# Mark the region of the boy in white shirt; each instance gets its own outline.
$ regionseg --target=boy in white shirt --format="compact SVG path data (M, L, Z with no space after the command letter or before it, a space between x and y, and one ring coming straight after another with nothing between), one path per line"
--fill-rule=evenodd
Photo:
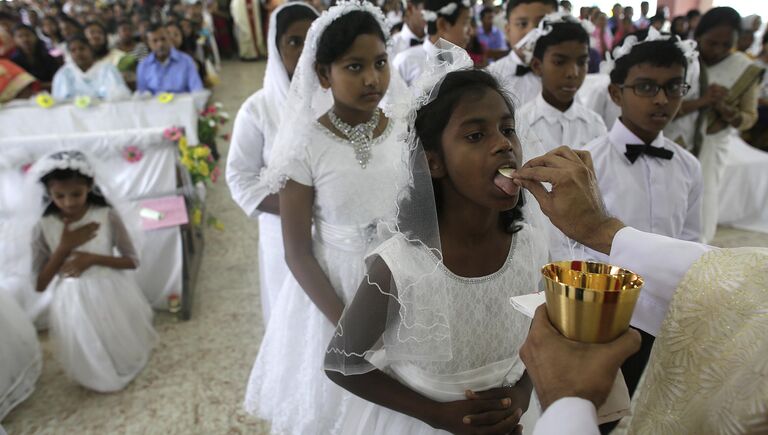
M541 90L540 80L531 71L518 52L518 43L529 33L538 26L540 21L547 15L558 11L558 0L509 0L506 7L507 23L505 28L508 46L513 48L508 55L495 62L488 67L488 71L496 77L513 98L518 107L533 99Z
M584 81L587 72L589 55L589 36L581 24L563 17L561 21L548 23L546 17L544 23L549 32L536 41L531 67L534 74L541 79L542 91L535 98L517 110L518 130L530 129L542 143L546 152L565 144L575 149L580 149L586 144L599 137L607 134L606 126L600 116L575 100L575 96Z
M621 116L614 124L608 134L592 141L583 148L592 155L596 176L608 213L638 230L690 241L699 241L701 236L702 176L700 163L693 155L663 135L662 130L675 116L689 88L685 81L688 56L696 50L660 36L638 43L633 39L627 40L623 46L614 50L614 54L620 53L610 74L611 82L608 88L611 98L621 109ZM627 360L622 369L629 390L632 395L646 364L659 325L645 324L641 319L633 318L632 326L642 330L643 344L640 352ZM646 297L639 301L637 311L654 312L657 318L664 318L667 306L653 297L658 290L647 284L643 291ZM607 256L594 252L594 258L608 262Z
M395 56L392 64L409 87L425 70L428 54L434 54L435 44L439 39L443 39L461 48L465 48L469 40L470 24L471 18L469 0L425 0L422 13L427 26L428 37L424 40L423 44L409 48Z
M424 4L424 0L408 0L406 10L405 8L402 30L398 33L392 36L392 47L390 51L390 57L394 59L398 54L412 47L421 45L424 41L426 36L426 24L422 14Z

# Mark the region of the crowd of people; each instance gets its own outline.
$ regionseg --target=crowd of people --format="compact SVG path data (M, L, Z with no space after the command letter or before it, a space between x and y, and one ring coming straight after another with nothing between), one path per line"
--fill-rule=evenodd
M0 87L2 102L47 91L56 99L67 100L80 96L108 99L121 98L133 91L158 93L163 92L181 93L197 91L217 84L217 70L220 66L219 45L223 40L226 50L231 50L228 27L222 25L216 33L210 9L201 2L169 2L165 4L143 4L133 1L99 4L89 1L42 1L0 2L0 66L4 72Z
M742 18L732 7L717 7L670 19L663 7L651 17L645 1L636 20L632 7L613 6L610 18L598 8L582 8L576 17L568 0L509 0L503 5L456 0L300 2L256 4L234 0L231 4L241 59L267 58L263 87L244 102L235 119L225 175L233 199L246 215L258 221L260 291L265 333L247 385L244 409L269 423L274 434L371 434L522 433L524 425L536 434L568 434L627 433L709 433L766 429L768 375L765 371L768 252L759 249L723 250L710 247L718 223L718 194L729 149L746 141L758 149L765 146L768 48L759 17ZM33 283L38 292L54 292L51 328L65 351L60 357L66 373L79 384L98 391L119 391L140 372L155 341L147 305L120 272L138 265L130 234L94 163L77 151L61 151L40 159L28 172L49 201L34 234ZM197 2L150 7L119 2L98 8L72 0L65 3L39 2L0 15L0 67L12 73L4 88L18 87L17 99L50 87L54 98L68 99L82 95L110 99L132 92L191 92L203 87L221 29L203 24L213 8ZM608 344L576 343L559 335L540 306L532 320L514 309L509 299L536 291L543 263L580 259L615 264L639 273L646 280L628 332ZM28 331L18 328L18 347L30 358L7 403L0 402L0 417L33 390L40 358Z

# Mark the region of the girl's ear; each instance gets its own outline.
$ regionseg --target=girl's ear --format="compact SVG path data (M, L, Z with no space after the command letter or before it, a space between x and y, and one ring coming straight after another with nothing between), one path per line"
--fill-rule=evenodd
M534 73L536 76L541 77L542 75L542 60L535 57L533 57L530 65L531 69Z
M328 65L315 63L315 70L319 80L320 84L324 89L328 89L331 87L330 78L330 66Z
M446 171L444 162L443 158L441 154L433 151L425 151L432 179L437 179L442 178L446 176Z
M621 107L622 105L623 96L621 90L617 84L611 83L608 88L609 94L612 100L617 106Z

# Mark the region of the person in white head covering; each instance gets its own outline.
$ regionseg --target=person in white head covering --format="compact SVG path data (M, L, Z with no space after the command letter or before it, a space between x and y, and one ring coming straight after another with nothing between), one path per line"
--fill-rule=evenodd
M233 199L249 217L258 217L259 239L259 269L261 301L264 324L268 322L271 307L289 271L285 263L279 212L279 202L277 194L270 194L266 186L260 183L261 170L268 165L271 151L285 105L291 80L304 45L305 38L310 25L319 16L315 9L305 3L297 2L284 4L274 11L270 18L268 41L269 51L272 55L268 58L263 88L247 99L240 109L235 119L227 163L226 177Z
M416 82L408 120L410 135L405 141L410 151L407 162L411 177L399 196L397 226L384 228L382 234L392 233L367 258L368 271L350 305L346 309L326 353L326 374L336 383L372 403L355 402L357 409L348 413L341 433L379 435L391 434L434 435L453 433L518 433L521 415L528 410L532 387L518 354L530 321L511 306L509 297L534 291L539 281L539 267L547 261L547 227L538 206L503 174L513 172L528 157L539 155L541 148L526 148L527 139L517 140L513 105L496 80L486 72L472 69L472 61L464 50L455 46L427 61L439 65Z
M313 22L289 89L285 112L274 142L271 159L261 178L271 193L279 192L286 261L291 271L273 305L269 323L250 377L245 398L245 411L270 421L272 433L304 435L333 433L353 397L331 383L323 374L322 365L326 347L346 303L350 301L364 272L363 260L377 222L393 218L397 185L402 173L402 150L397 139L404 130L404 124L391 119L379 107L382 101L406 89L392 72L387 56L388 28L381 10L367 2L340 2Z

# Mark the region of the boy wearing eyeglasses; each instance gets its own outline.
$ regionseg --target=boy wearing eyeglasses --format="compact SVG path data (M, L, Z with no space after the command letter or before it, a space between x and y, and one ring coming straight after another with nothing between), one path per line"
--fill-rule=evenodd
M613 102L621 108L621 115L607 134L587 144L584 149L591 153L598 183L608 212L630 226L639 230L690 241L699 241L701 236L702 190L702 175L700 163L691 153L664 136L662 130L675 116L689 88L685 81L688 61L674 40L663 39L641 42L634 45L628 53L618 58L610 75L611 82L607 89ZM631 325L641 331L643 338L641 351L626 361L622 369L630 394L634 391L650 354L654 337L666 314L665 305L655 299L655 295L671 292L675 289L657 289L646 285L638 302ZM595 252L589 254L599 261L607 261L607 257ZM660 251L659 256L671 255Z

